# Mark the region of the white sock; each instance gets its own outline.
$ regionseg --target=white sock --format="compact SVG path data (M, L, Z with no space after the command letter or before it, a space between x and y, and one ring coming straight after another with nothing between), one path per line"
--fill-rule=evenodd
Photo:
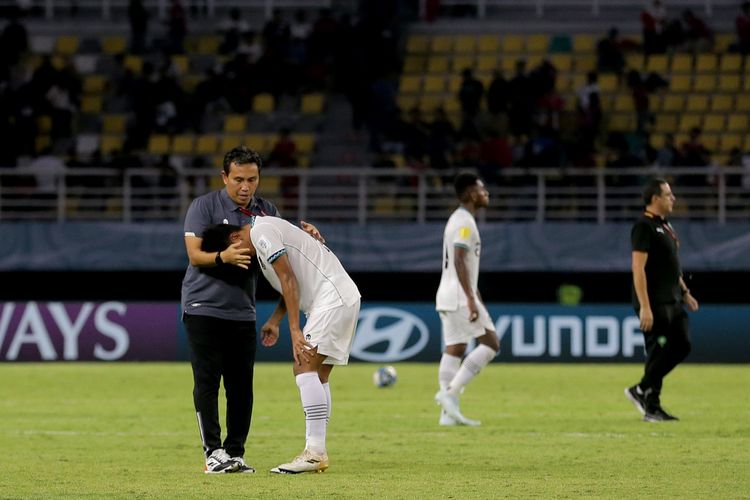
M458 371L461 364L461 359L462 358L445 353L443 353L440 360L438 375L439 386L441 390L445 390L453 379Z
M472 352L467 355L454 377L449 384L448 393L455 395L459 395L462 389L496 356L497 352L483 344L479 344Z
M300 391L301 401L305 415L306 431L306 448L316 453L322 454L326 454L326 422L328 410L325 391L316 372L307 372L297 375L295 379Z
M330 385L328 382L323 384L322 385L325 392L327 405L327 411L326 426L329 423L332 411L332 401L331 396Z

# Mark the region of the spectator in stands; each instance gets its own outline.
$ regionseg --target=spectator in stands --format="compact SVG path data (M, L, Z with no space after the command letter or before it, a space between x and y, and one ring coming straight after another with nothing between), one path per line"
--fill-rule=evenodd
M702 139L702 129L699 127L694 127L690 130L688 138L681 146L681 157L683 166L692 167L705 167L710 165L711 159L711 153L704 145ZM703 175L685 175L680 181L681 184L687 186L703 186L707 185L707 178Z
M654 165L658 166L665 167L671 167L683 164L682 155L675 143L674 133L665 133L663 146L657 149Z
M431 167L437 169L447 169L451 165L455 146L457 139L457 132L453 124L450 120L442 105L435 110L435 116L432 122L429 126L428 153Z
M194 130L199 133L203 131L203 120L205 115L208 110L215 110L221 113L229 110L230 107L225 96L225 87L226 83L220 65L209 68L206 72L206 77L197 84L191 96L189 96L190 104L187 109L191 112L191 125Z
M630 145L625 135L620 132L615 132L610 134L608 141L611 156L608 160L606 166L609 168L616 168L623 169L644 166L644 159L634 154L631 150ZM611 177L612 185L619 186L634 186L642 182L638 176L618 174Z
M621 76L625 66L625 59L623 50L619 40L619 30L614 27L609 30L607 37L601 39L597 44L597 70L600 72L612 72Z
M230 8L229 17L222 22L219 27L219 32L222 36L222 40L219 46L219 52L224 55L231 54L237 51L243 36L249 29L249 25L242 18L242 11L237 7Z
M597 72L592 71L587 74L587 83L577 91L577 104L578 128L580 136L580 145L588 151L593 151L596 138L599 133L602 116L601 98Z
M369 142L369 147L372 152L376 152L381 150L383 143L384 136L390 128L394 126L399 115L396 98L397 92L394 82L385 75L381 75L369 85L367 112L367 125L370 137ZM403 139L403 134L399 131L398 133L399 139Z
M741 10L737 15L735 19L735 27L737 38L736 51L737 51L743 54L750 54L750 1L744 1L741 6Z
M530 135L533 121L534 101L529 77L526 73L526 62L523 58L516 61L515 74L509 82L509 96L508 101L510 106L509 115L509 124L511 133L517 137L524 135Z
M536 117L538 129L543 131L547 134L559 136L561 124L561 116L565 105L563 97L552 87L538 99L536 107Z
M187 20L186 13L181 0L171 0L166 22L167 28L167 46L170 53L175 54L180 54L184 53L184 41L187 34Z
M463 119L471 121L475 120L480 109L482 100L484 96L484 86L482 82L475 77L471 68L467 68L462 71L462 81L458 93L458 98L460 102L463 115Z
M133 54L142 54L146 52L147 46L147 36L149 19L150 15L143 3L143 0L129 0L128 7L128 15L130 30L130 52Z
M496 125L487 128L484 138L480 144L480 159L479 168L480 176L486 180L488 184L500 184L503 169L511 166L513 162L512 151L505 136Z
M0 46L2 49L0 52L0 81L6 78L9 68L18 64L21 60L23 55L28 51L29 45L29 38L27 29L21 21L22 14L19 8L11 8L8 17L8 24L4 27L0 37Z
M258 93L273 90L274 73L263 73L261 66L265 66L270 59L264 54L256 64L251 61L247 54L237 52L231 59L226 62L222 70L223 93L233 112L238 113L246 113L251 111L253 98Z
M495 116L507 112L509 95L509 83L504 77L500 69L495 69L493 72L491 81L486 93L487 108L490 113Z
M644 81L641 74L636 70L630 70L627 75L626 83L630 90L633 100L634 108L636 115L636 132L641 134L646 133L648 126L652 123L653 119L650 109L650 96L649 90Z
M63 179L63 174L65 169L65 165L62 158L54 153L51 147L46 147L24 168L35 177L35 194L34 199L42 202L41 208L51 208L45 201L54 200L57 196L58 185Z
M702 52L712 49L714 42L714 31L708 26L706 22L695 14L692 9L685 9L682 16L685 27L685 34L687 49L694 52Z
M428 145L430 133L430 126L423 118L421 110L417 105L408 110L408 119L406 123L404 142L404 155L408 163L413 166L425 167L425 160L428 150Z
M661 0L653 0L649 7L641 11L640 20L642 28L644 53L649 54L661 53L665 52L666 46L663 37L663 32L667 22L666 11Z
M283 127L278 131L278 135L270 152L268 158L268 166L271 168L294 168L298 166L299 162L297 145L291 135L291 130L287 127ZM297 198L298 193L299 181L297 176L282 176L280 180L280 186L283 198L287 201Z

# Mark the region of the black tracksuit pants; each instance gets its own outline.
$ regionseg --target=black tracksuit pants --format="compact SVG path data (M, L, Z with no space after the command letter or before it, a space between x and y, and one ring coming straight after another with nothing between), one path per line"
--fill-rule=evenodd
M250 428L253 404L253 374L256 349L256 321L231 321L211 317L185 314L183 319L191 351L191 362L194 381L193 398L205 455L210 455L215 449L223 447L231 457L243 457L245 452L245 444ZM220 428L218 398L222 378L226 395L226 437L222 445Z
M664 377L681 362L686 358L691 349L688 327L688 315L681 303L675 304L657 304L652 307L654 322L651 331L644 333L647 358L645 364L644 374L639 385L644 392L652 388L647 397L647 404L652 403L658 406L660 403L659 399Z

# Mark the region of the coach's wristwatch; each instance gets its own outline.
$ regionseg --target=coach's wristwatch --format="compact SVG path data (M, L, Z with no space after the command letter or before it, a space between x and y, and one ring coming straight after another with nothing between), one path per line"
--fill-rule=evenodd
M215 259L215 264L218 266L223 264L224 263L221 257L221 251L217 252Z

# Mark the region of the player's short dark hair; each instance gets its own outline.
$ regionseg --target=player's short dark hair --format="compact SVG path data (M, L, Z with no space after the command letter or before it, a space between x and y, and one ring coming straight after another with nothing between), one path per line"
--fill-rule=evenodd
M454 180L454 185L456 194L459 199L461 199L465 196L467 189L475 185L479 181L479 177L475 174L470 172L462 172L457 175Z
M240 231L242 227L229 224L216 224L206 228L202 235L201 250L205 252L220 252L227 248L231 243L230 238L231 234Z
M233 162L239 165L248 164L256 164L258 167L259 173L262 167L262 158L260 154L254 150L246 146L242 145L234 148L225 154L223 162L223 171L227 174L229 174L230 166Z
M644 204L644 206L648 206L651 202L653 196L661 196L662 192L662 185L667 183L666 179L660 178L651 178L645 185L642 192L642 196Z

